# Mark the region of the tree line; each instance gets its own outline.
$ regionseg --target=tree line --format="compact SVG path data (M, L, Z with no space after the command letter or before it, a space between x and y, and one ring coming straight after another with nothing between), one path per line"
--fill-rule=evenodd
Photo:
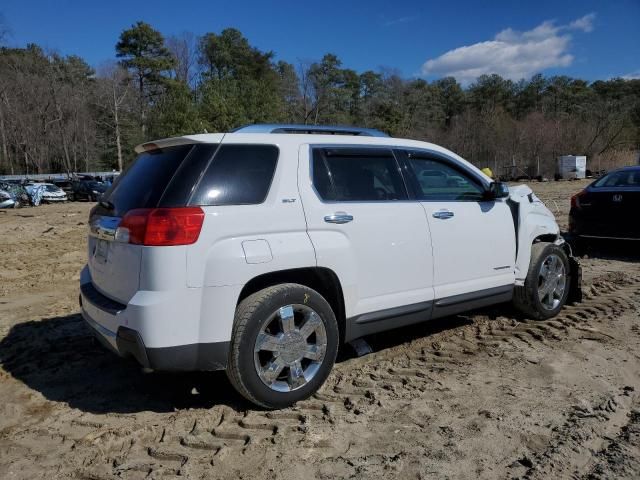
M51 53L32 43L24 48L0 47L0 173L76 172L107 168L121 169L134 159L133 146L144 141L183 134L226 131L248 123L346 124L380 129L393 136L420 139L444 145L480 167L489 166L499 175L553 176L556 156L564 154L588 155L590 169L598 170L632 162L640 145L640 80L609 79L592 82L570 77L534 75L531 79L515 82L497 75L483 75L465 88L451 76L431 82L421 79L405 79L392 70L357 72L344 66L337 56L329 53L316 61L300 61L295 64L275 59L274 52L257 49L234 27L198 36L188 32L166 38L149 24L138 22L122 32L115 46L115 59L94 69L82 58Z

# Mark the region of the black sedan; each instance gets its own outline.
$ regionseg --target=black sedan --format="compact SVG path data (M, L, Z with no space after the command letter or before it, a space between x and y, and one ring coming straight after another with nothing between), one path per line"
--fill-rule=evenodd
M640 240L640 166L623 168L610 172L589 185L583 190L571 198L571 208L569 216L569 232L578 244L593 238L623 240Z
M69 200L76 201L83 199L93 202L97 201L100 196L109 188L109 185L93 180L83 180L79 181L74 181L71 186L71 192L68 194Z

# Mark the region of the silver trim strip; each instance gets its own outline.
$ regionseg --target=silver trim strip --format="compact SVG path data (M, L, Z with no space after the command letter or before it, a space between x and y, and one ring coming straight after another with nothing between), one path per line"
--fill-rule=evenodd
M96 216L91 222L89 226L90 230L89 235L99 239L114 241L115 237L116 231L122 219L120 217L102 216Z
M580 237L587 238L600 239L615 240L619 240L640 241L640 238L619 237L604 236L590 235L586 235L582 234L578 236Z

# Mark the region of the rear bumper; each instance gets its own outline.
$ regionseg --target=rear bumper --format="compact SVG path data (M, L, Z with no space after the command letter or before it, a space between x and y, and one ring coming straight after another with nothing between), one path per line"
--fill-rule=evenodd
M569 216L569 233L574 237L610 240L640 240L640 230L634 219L625 219L624 221L607 219L603 220L596 218L586 217L581 212L572 210Z
M198 342L183 344L156 346L145 345L144 332L149 330L149 316L146 312L156 313L162 305L143 304L150 299L134 304L125 305L114 301L101 294L92 284L85 268L81 276L80 303L82 316L99 341L111 351L122 357L135 359L141 366L155 370L172 371L220 370L226 368L230 342L224 341L202 343ZM170 319L174 325L178 323L185 329L192 327L198 328L198 324L190 325L189 318L175 316ZM164 320L153 316L156 330L163 330ZM149 338L157 338L157 332L153 333ZM164 332L171 338L171 332Z

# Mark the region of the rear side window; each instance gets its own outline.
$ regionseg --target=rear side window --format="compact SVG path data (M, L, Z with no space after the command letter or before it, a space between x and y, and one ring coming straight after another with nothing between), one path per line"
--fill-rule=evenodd
M402 200L408 197L394 157L390 150L382 149L366 149L358 150L338 148L334 149L313 149L313 182L317 192L322 199L328 201L383 201Z
M209 164L190 202L191 205L236 205L259 204L265 201L275 172L279 151L275 145L234 145L230 144L220 146L214 157Z
M135 161L118 179L106 194L104 199L111 203L115 216L121 216L130 210L138 208L151 208L156 207L167 186L182 163L192 149L192 145L184 145L171 147L143 153Z

